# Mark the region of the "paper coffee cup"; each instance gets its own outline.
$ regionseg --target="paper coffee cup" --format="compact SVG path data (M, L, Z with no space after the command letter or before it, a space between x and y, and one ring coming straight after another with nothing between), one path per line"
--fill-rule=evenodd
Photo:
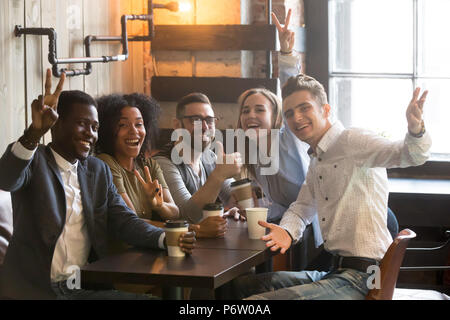
M222 204L216 203L208 203L210 204L206 204L203 208L203 219L205 219L212 216L223 216L224 210L224 208Z
M168 247L168 257L184 257L186 253L182 251L178 244L179 242L179 237L184 233L188 232L188 225L187 221L177 220L178 221L168 220L165 224L164 230L165 230L167 249Z
M231 183L231 192L237 200L240 207L244 209L250 208L254 208L254 203L252 195L252 191L251 180L247 178L245 178Z
M258 207L260 208L248 208L246 209L247 219L247 223L248 229L249 239L259 239L263 236L265 235L266 229L258 224L258 221L266 221L267 219L267 214L268 208L264 208Z

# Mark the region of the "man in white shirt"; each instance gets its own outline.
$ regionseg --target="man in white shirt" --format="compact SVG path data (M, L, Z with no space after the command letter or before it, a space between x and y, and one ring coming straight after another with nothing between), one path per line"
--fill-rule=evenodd
M108 236L113 236L132 245L157 249L165 249L165 234L163 230L150 225L138 218L134 212L126 206L114 185L108 166L100 160L89 155L97 139L98 119L95 100L82 91L62 91L64 79L63 75L54 94L50 94L51 84L51 73L48 69L44 96L32 102L32 123L19 140L9 146L0 160L0 188L11 192L14 220L14 230L5 258L0 281L0 296L17 299L139 299L147 296L110 290L95 291L76 288L77 280L68 283L82 266L105 256L108 252ZM196 240L192 232L180 237L180 245L185 252L190 253ZM40 138L50 129L52 130L52 143L46 146L39 145Z
M408 131L404 140L393 142L366 130L353 128L345 129L339 121L333 124L330 120L330 108L323 86L313 78L300 74L290 78L283 88L283 112L287 123L296 137L310 145L311 162L307 176L296 201L289 208L284 215L279 226L260 221L260 225L270 229L270 233L262 238L273 252L279 250L283 253L294 243L300 239L305 228L312 220L317 212L324 241L324 248L335 256L333 266L329 272L308 271L298 272L280 272L242 277L233 282L234 297L254 299L363 299L368 291L368 268L379 263L392 241L386 223L388 192L388 185L386 168L411 166L423 164L428 159L428 152L431 146L431 139L425 131L422 115L427 92L426 90L419 99L420 88L416 88L406 112Z

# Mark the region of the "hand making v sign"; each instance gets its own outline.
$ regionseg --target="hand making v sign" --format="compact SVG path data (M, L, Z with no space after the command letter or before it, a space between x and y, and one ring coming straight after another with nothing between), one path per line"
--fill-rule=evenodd
M57 109L57 105L59 97L62 91L65 78L65 73L62 74L58 84L53 94L51 92L52 83L51 79L52 75L50 69L47 69L45 85L45 96L40 95L37 99L32 102L32 128L39 132L41 136L43 135L54 125L58 118Z
M156 178L153 182L148 166L144 166L144 170L147 182L145 181L137 170L134 170L135 175L140 182L143 187L148 198L153 208L158 208L162 206L164 201L163 200L162 186L161 186Z
M272 18L275 24L279 34L280 47L280 51L283 53L288 54L292 52L294 46L295 36L295 32L291 31L288 29L292 11L293 10L289 9L285 21L285 25L282 27L277 17L273 11L271 14Z
M426 89L418 100L421 89L419 87L414 90L412 99L409 104L406 113L407 120L408 124L408 128L409 132L413 135L418 135L424 132L424 125L422 117L423 113L423 108L428 92Z

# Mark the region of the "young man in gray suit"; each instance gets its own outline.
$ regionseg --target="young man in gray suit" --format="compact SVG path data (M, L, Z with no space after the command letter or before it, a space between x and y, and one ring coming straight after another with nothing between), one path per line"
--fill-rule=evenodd
M107 254L107 237L111 235L132 245L157 249L165 249L165 235L162 229L147 224L128 208L115 188L108 166L100 160L89 155L97 139L98 119L95 99L80 91L62 91L65 75L62 76L55 93L51 94L51 72L47 70L45 94L32 102L32 123L19 140L9 146L0 160L0 188L11 192L13 206L14 230L5 258L0 281L0 296L16 299L138 299L146 296L110 290L97 291L78 289L71 290L67 280L74 266L79 267L103 257ZM180 237L180 245L185 252L191 253L195 239L194 233L187 233ZM51 128L53 142L46 146L38 144L39 140Z

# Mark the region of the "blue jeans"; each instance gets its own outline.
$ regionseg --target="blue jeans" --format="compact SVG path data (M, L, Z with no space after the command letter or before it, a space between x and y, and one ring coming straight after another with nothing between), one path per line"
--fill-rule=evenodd
M150 295L139 294L133 293L114 290L99 290L71 289L67 288L66 281L62 281L60 282L52 283L52 288L56 295L56 300L144 300L156 299L158 298Z
M231 285L234 298L242 299L257 300L261 299L270 300L363 300L369 291L366 283L370 274L350 269L338 269L330 272L307 271L295 272L274 272L262 274L243 276L234 280Z

